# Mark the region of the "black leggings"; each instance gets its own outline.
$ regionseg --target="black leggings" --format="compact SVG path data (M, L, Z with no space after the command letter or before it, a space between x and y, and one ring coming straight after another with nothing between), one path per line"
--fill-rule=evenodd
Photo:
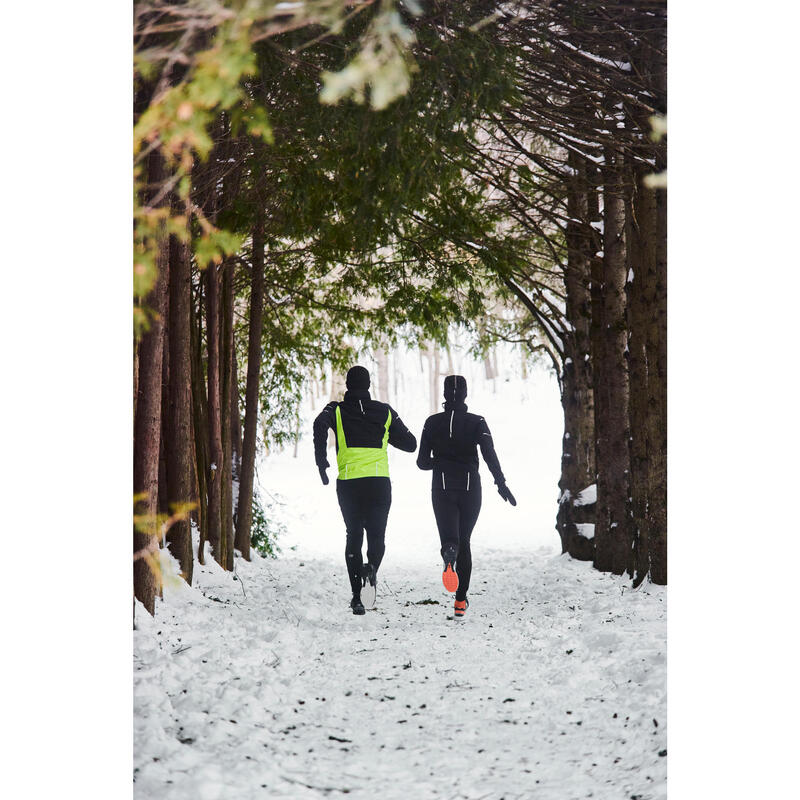
M360 575L364 529L366 528L367 542L367 559L377 573L385 551L385 531L391 503L391 486L390 479L386 477L367 477L347 480L337 480L337 495L347 533L345 553L347 570L353 594L360 595L361 584Z
M439 532L442 556L447 547L452 545L457 548L456 570L459 580L459 585L456 594L456 600L465 600L469 587L472 565L470 538L481 509L481 489L479 485L468 491L432 489L432 504Z

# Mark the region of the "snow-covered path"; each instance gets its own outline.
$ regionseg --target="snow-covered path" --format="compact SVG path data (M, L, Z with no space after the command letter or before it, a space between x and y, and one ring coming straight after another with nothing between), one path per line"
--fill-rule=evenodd
M395 563L389 552L381 572L377 607L360 618L350 614L343 563L327 555L237 562L239 582L210 564L196 567L195 586L168 590L154 620L139 610L135 635L135 794L137 798L316 798L344 794L356 798L527 798L565 800L572 798L663 798L666 791L666 591L649 585L633 593L626 583L543 548L512 551L477 548L467 620L452 620L452 599L441 586L439 563Z

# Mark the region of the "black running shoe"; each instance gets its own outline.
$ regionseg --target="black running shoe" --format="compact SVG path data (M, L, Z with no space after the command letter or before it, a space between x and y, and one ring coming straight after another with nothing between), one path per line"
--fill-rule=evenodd
M359 596L354 596L351 601L351 607L353 614L358 615L365 615L365 608Z

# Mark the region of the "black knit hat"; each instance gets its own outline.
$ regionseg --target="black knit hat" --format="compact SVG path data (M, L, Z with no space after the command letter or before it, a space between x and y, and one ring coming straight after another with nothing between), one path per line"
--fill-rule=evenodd
M368 370L361 366L354 366L348 370L346 378L346 386L348 390L368 390L370 386L370 376Z
M464 377L459 375L448 375L444 381L444 397L446 401L450 401L463 402L467 396L467 383Z

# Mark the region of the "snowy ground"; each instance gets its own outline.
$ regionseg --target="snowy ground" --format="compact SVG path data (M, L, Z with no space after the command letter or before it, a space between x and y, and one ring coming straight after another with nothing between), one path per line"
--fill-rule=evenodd
M274 561L236 562L241 581L234 582L213 564L196 570L195 587L169 591L154 620L140 611L135 636L135 797L140 798L315 798L345 794L357 798L553 798L661 798L666 796L665 590L651 587L632 593L623 581L593 571L591 567L542 550L495 550L478 545L470 605L465 621L452 620L452 600L441 585L438 563L425 568L387 563L380 580L377 608L358 618L348 612L343 559L290 557Z
M196 564L194 586L168 589L153 621L140 608L135 639L135 794L137 798L235 799L257 797L454 798L566 800L573 798L663 798L666 794L666 590L648 585L633 593L626 582L559 555L554 527L562 420L554 378L541 370L524 380L515 374L509 352L501 354L501 378L481 380L482 366L458 357L456 369L470 380L469 408L487 416L506 477L520 504L514 509L501 501L483 467L484 507L473 536L474 571L466 620L452 620L452 598L442 588L437 536L429 499L430 475L416 470L412 454L390 453L393 499L376 609L359 618L351 615L344 565L344 533L333 484L323 487L316 472L309 433L294 456L288 452L271 455L259 464L260 491L286 525L281 559L237 562L238 582L208 559L204 568ZM389 399L417 436L430 409L427 378L412 355L402 353ZM308 398L305 428L326 400Z

